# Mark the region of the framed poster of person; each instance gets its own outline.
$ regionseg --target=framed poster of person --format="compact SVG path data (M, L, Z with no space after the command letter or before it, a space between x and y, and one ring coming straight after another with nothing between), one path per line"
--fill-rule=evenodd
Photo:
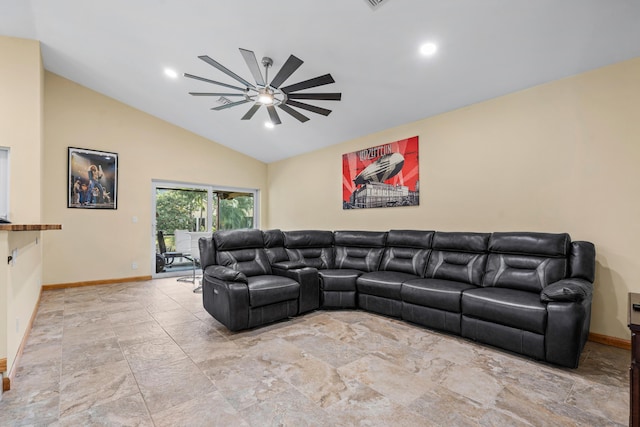
M116 153L68 147L68 208L99 209L117 209L118 173L118 155Z

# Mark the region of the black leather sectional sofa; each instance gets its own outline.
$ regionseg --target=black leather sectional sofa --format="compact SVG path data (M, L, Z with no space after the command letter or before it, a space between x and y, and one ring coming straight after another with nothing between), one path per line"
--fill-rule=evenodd
M438 330L444 331L550 363L575 368L588 336L595 266L595 249L593 243L571 240L568 234L517 232L487 233L393 230L387 232L302 230L292 231L244 229L214 232L212 238L201 238L199 242L203 275L203 305L210 314L233 332L295 316L317 309L361 309L397 318Z

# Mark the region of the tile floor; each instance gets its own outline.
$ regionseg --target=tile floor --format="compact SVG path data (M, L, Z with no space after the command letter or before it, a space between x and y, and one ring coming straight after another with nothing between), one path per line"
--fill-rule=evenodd
M360 311L320 311L255 330L232 334L203 310L200 295L192 293L192 284L161 278L154 281L44 292L36 319L11 390L3 394L0 403L0 426L46 425L63 426L371 426L515 426L626 425L628 420L628 351L588 342L579 370L572 370L553 367L395 320Z

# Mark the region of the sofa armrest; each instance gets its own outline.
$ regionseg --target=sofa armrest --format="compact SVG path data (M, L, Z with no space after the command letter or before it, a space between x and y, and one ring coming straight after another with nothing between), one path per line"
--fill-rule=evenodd
M290 278L296 281L300 284L299 308L299 314L317 309L320 303L320 288L318 270L314 268L308 267L293 269L287 269L279 268L274 265L272 269L273 274Z
M583 279L573 278L561 280L549 285L542 290L541 295L541 302L580 302L586 299L590 300L593 292L593 284Z
M304 262L299 260L292 260L288 261L284 261L275 263L272 264L272 268L284 270L294 270L299 269L307 267L306 266Z
M228 267L217 265L213 265L205 268L204 274L214 279L217 279L226 282L249 283L245 274L237 270Z
M224 277L231 277L231 273L236 271L227 267L217 266L210 266L205 269L202 282L203 288L202 296L204 308L216 319L230 330L235 331L242 330L248 328L249 322L249 315L250 309L248 284L240 281L227 281ZM214 276L215 273L225 273L223 274L217 274L223 278Z

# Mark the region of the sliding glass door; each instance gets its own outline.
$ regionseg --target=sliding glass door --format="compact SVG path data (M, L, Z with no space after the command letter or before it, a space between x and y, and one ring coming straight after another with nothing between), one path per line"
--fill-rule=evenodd
M158 181L153 181L153 211L155 216L152 233L152 248L154 277L184 274L197 263L197 239L202 236L210 235L213 231L242 228L254 228L258 222L257 213L258 190L227 188L205 185Z

